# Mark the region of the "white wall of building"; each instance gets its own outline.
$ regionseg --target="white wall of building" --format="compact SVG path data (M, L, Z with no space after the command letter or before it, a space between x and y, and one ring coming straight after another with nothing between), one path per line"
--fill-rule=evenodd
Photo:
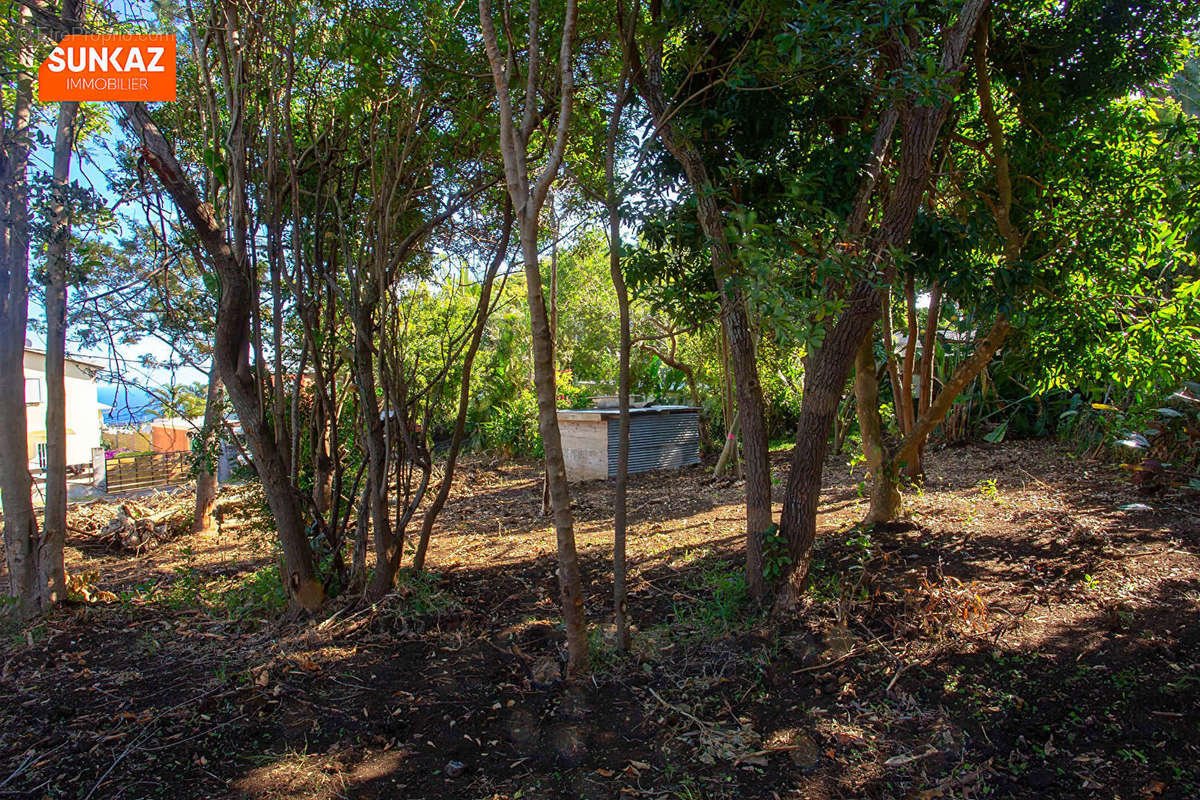
M91 449L101 445L100 405L98 401L97 386L86 364L67 359L64 369L64 379L66 402L67 453L66 460L68 465L91 463ZM27 349L24 354L27 424L30 468L39 468L38 444L46 441L46 425L47 391L44 354Z

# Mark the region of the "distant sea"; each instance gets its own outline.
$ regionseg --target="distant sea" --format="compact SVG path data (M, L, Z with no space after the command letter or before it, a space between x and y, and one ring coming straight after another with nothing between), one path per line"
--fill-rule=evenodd
M111 407L104 414L104 423L108 425L133 425L152 420L158 416L156 410L158 403L146 392L135 387L110 384L98 384L98 402Z

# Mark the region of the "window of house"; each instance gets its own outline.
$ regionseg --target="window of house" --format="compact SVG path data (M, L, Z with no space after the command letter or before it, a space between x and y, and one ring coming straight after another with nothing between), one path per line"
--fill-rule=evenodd
M48 457L47 450L47 445L44 441L37 443L37 458L38 468L46 470Z
M41 383L39 379L35 378L25 379L25 404L39 404L42 400Z

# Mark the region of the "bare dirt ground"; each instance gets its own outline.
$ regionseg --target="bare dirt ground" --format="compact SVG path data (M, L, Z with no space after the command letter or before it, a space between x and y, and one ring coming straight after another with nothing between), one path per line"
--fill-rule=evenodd
M560 649L552 531L541 516L539 471L531 465L469 463L439 524L428 577L406 576L395 596L376 608L337 604L321 619L279 620L274 547L251 494L223 497L220 535L178 538L138 555L112 552L77 518L67 558L89 597L31 629L7 629L0 654L0 796L94 798L628 798L1023 797L1180 798L1200 796L1200 500L1179 490L1141 496L1111 466L1080 460L1064 447L1038 441L942 450L931 455L928 482L906 496L907 521L865 534L852 527L865 509L857 484L862 472L831 459L810 601L803 613L778 625L747 601L740 575L741 485L711 481L703 469L635 476L631 488L631 613L638 629L631 657L614 652L601 625L610 615L611 484L595 482L576 488L576 515L593 631L593 678L567 689L556 680Z

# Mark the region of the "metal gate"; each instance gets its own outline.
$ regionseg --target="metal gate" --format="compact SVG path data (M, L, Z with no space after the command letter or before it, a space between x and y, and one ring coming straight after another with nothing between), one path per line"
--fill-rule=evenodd
M108 493L124 492L186 483L191 477L191 451L178 451L176 452L117 455L105 461L106 489Z

